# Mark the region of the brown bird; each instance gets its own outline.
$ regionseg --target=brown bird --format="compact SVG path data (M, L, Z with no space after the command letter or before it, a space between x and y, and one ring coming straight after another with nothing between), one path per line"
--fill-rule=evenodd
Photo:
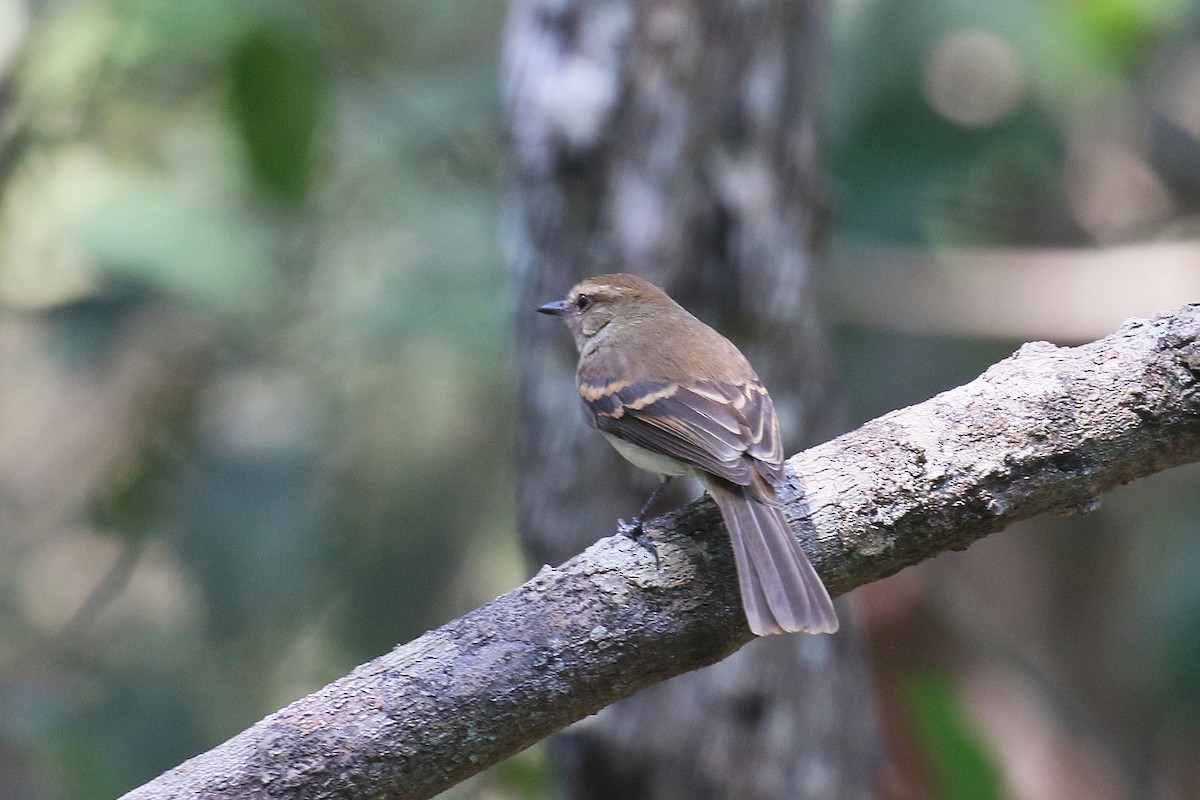
M773 403L750 364L732 343L689 313L655 285L630 274L611 274L588 278L571 289L566 298L539 307L537 311L562 318L572 333L579 353L577 380L585 422L599 430L621 455L640 468L659 474L664 482L673 476L692 475L700 480L718 505L730 535L744 608L751 631L758 635L792 632L835 632L839 624L830 598L782 514L775 488L783 481L783 452ZM627 531L640 538L642 519L657 491Z

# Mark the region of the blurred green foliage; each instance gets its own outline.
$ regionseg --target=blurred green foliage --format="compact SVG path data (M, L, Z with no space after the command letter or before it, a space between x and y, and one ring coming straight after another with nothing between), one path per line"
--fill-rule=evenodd
M839 235L910 244L1025 244L1058 246L1146 237L1148 228L1106 230L1073 215L1068 202L1071 162L1080 147L1109 136L1121 147L1151 147L1142 127L1162 112L1154 89L1165 80L1165 60L1185 43L1198 14L1195 4L1181 0L1115 0L1093 3L1055 2L984 3L967 0L921 0L917 2L845 2L833 4L835 43L824 88L826 136L837 186ZM1195 207L1194 186L1182 200ZM1143 226L1162 224L1164 219L1146 219Z
M504 129L498 90L504 3L161 0L0 0L0 504L0 774L18 798L112 798L363 661L513 586L523 574L512 528L509 339L500 239ZM1200 188L1140 131L1182 130L1167 88L1196 48L1196 5L1178 0L992 4L969 0L854 2L835 2L822 117L836 197L838 238L905 244L1097 244L1192 228ZM1162 590L1149 631L1160 671L1123 686L1130 706L1150 694L1187 731L1194 725L1200 615L1191 577L1195 511L1164 498L1158 527L1178 533L1138 549L1141 581ZM857 417L865 418L968 379L1016 344L845 326L839 332ZM1000 796L995 774L966 731L949 679L927 679L912 689L918 732L946 797ZM1104 161L1077 163L1088 133L1111 134L1114 149L1158 178L1123 217L1079 211L1110 206L1083 177L1107 174ZM536 798L550 794L543 755L534 750L459 793ZM954 83L962 42L990 59L976 83ZM1138 214L1157 190L1170 196L1164 214ZM1153 727L1131 711L1130 732Z
M956 683L952 676L926 671L910 676L908 680L908 702L915 729L922 738L937 797L943 800L998 800L1002 797L996 768L992 765L973 731L969 720L959 707L956 692Z
M0 706L21 708L0 725L0 741L38 757L0 764L0 775L29 773L38 797L109 798L230 735L294 697L514 584L523 574L512 530L507 324L498 233L501 141L497 65L504 4L386 3L64 1L17 9L28 28L6 79L10 101L0 116L3 206L0 216L0 350L25 354L4 362L5 382L28 389L7 394L5 425L26 426L51 470L22 484L30 452L1 453L6 569L0 579Z

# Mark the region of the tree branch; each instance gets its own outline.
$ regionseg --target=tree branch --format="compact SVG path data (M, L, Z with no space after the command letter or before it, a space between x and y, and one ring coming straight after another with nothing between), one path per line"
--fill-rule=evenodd
M744 623L730 551L714 506L706 497L648 525L663 559L660 568L643 548L620 536L606 538L558 568L544 568L524 586L373 661L127 795L127 800L170 798L426 798L645 685L718 661L751 639ZM883 417L790 459L789 484L781 495L815 565L836 595L1035 515L1094 510L1101 492L1139 477L1200 458L1200 304L1150 320L1133 320L1103 340L1071 349L1030 343L968 384Z

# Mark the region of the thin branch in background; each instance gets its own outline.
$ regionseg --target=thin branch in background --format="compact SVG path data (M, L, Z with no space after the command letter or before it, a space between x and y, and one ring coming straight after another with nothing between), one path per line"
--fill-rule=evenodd
M42 661L48 656L76 654L89 632L106 610L124 593L145 549L144 537L132 537L126 539L122 548L99 582L92 588L82 602L60 629L49 636L25 643L22 650L0 665L0 683L9 681L17 676L34 672L29 667Z
M140 536L126 538L117 558L71 617L51 639L49 644L50 648L57 648L85 636L99 617L124 593L144 551L145 539Z

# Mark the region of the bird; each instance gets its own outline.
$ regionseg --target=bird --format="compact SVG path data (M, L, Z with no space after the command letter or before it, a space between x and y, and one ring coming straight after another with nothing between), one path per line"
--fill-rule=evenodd
M584 421L599 432L629 462L660 477L661 482L626 533L636 538L643 536L641 521L665 482L676 476L690 475L699 479L718 507L731 540L742 601L749 629L758 636L796 632L834 633L839 623L829 595L784 517L776 490L784 480L783 452L775 408L768 393L749 362L733 343L687 311L658 286L632 274L615 273L590 277L576 284L564 298L539 306L536 311L561 318L572 334L578 351L577 385Z

